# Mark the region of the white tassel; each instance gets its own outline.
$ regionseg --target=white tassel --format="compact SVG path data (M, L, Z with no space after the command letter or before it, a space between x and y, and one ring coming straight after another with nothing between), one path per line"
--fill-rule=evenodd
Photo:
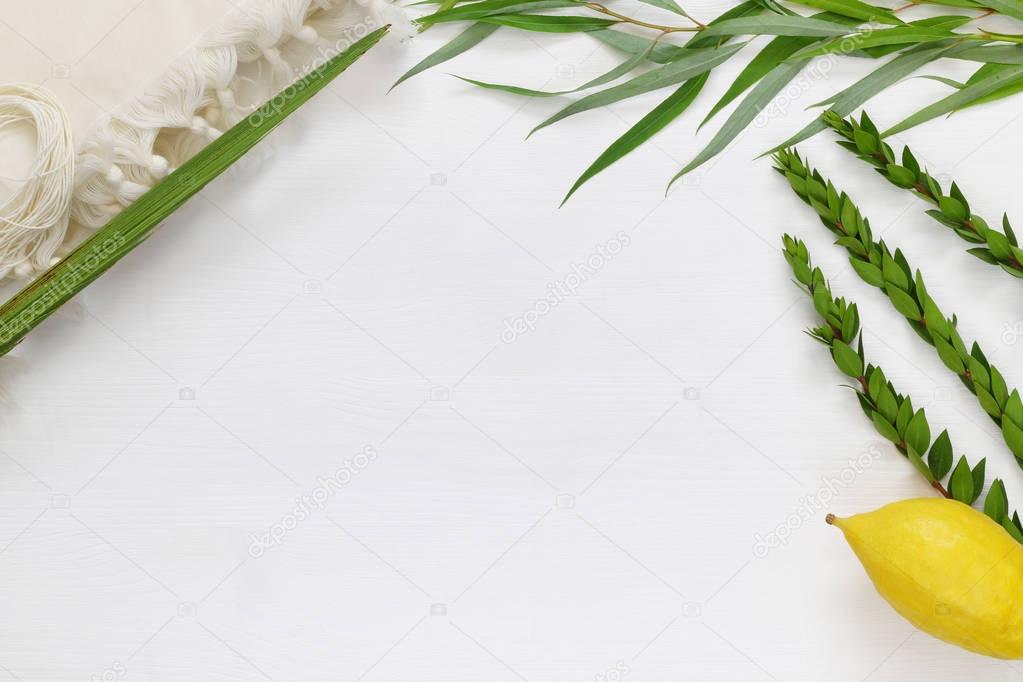
M256 0L231 12L220 24L202 38L190 53L173 65L139 97L121 107L113 117L102 121L80 150L71 206L71 239L79 239L88 230L99 228L166 176L296 78L301 64L310 62L325 46L339 51L386 22L399 25L410 24L402 12L385 0ZM5 247L0 237L0 271L5 267ZM48 260L60 242L59 238L43 255ZM69 247L66 242L57 255L66 253Z

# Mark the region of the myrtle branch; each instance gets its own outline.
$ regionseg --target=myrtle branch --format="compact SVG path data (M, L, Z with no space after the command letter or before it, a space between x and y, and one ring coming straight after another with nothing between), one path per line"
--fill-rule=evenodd
M974 341L969 352L957 329L957 316L946 317L928 294L920 270L914 271L901 251L891 252L883 240L874 241L869 224L851 199L804 162L794 150L784 150L775 155L776 170L785 176L794 192L815 210L824 226L838 237L836 244L846 249L853 267L861 279L885 293L894 308L904 316L914 331L935 349L940 359L976 397L981 406L1001 429L1004 440L1015 457L1018 465L1023 469L1023 400L1016 388L1010 392L1002 373L989 363L979 345Z
M812 266L805 243L786 234L783 238L783 254L790 266L797 282L810 297L822 323L808 330L810 336L828 348L833 361L839 370L856 381L852 388L864 413L879 434L893 443L932 487L945 497L972 505L980 496L984 487L986 458L971 467L965 455L961 455L953 470L954 454L948 431L944 430L931 442L931 430L924 409L914 410L910 397L897 392L892 382L887 379L882 369L865 361L858 309L855 303L834 296L822 271ZM1010 517L1004 483L996 478L992 483L984 502L984 512L1004 527L1015 538L1023 544L1023 527L1016 512ZM941 482L950 473L947 486Z
M900 164L891 146L884 142L879 131L864 111L859 122L850 117L848 121L830 110L823 115L824 122L845 139L838 144L873 166L879 174L895 186L908 190L938 208L925 211L929 216L952 230L967 243L984 245L968 249L969 253L989 264L996 265L1014 276L1023 278L1023 253L1006 215L1001 219L1004 233L990 227L987 221L971 211L969 203L956 183L952 182L947 195L940 185L919 163L908 146L903 146Z

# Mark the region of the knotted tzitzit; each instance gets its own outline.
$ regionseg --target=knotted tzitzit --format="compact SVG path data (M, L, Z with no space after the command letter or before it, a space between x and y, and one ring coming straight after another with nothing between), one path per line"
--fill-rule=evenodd
M65 238L75 170L75 159L71 128L67 114L50 92L38 86L15 84L0 87L0 130L18 124L30 125L35 131L36 155L25 178L4 178L16 187L8 198L0 204L0 280L13 271L22 277L47 269L52 264L55 252Z

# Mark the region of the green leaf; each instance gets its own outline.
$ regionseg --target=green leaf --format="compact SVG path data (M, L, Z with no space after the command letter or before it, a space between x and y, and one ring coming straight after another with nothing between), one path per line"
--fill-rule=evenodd
M1011 419L1003 418L1001 423L1002 428L1003 438L1011 451L1018 458L1023 458L1023 432Z
M955 33L933 29L902 26L897 28L868 31L828 41L820 46L808 47L795 54L791 59L806 59L827 54L846 54L862 49L881 46L932 43L957 37Z
M946 429L935 439L931 447L928 457L928 463L934 478L941 480L946 475L951 468L953 460L953 449Z
M100 229L94 232L62 260L0 307L0 354L6 353L24 338L26 334L140 244L175 211L233 164L376 44L388 32L386 26L370 33L307 74L274 97L270 103L258 108L178 168Z
M884 132L882 136L887 137L904 131L937 117L963 107L973 101L993 92L1007 83L1023 74L1023 66L1015 66L981 81L968 86L924 108L912 115L904 119Z
M448 9L439 11L416 20L421 26L428 27L434 24L447 22L473 20L479 19L497 14L513 14L525 11L577 6L579 4L571 0L483 0Z
M561 91L543 91L533 90L516 86L491 83L457 76L456 77L464 81L486 89L491 89L503 91L523 96L534 97L548 97L565 95L606 84L620 78L630 72L646 59L650 50L635 55L601 75L573 89Z
M511 27L522 30L538 32L561 33L583 32L604 29L619 22L614 20L595 17L571 15L567 16L559 15L524 14L498 14L478 18L479 22Z
M906 455L910 462L927 481L933 483L934 479L930 470L916 450L911 446L907 446L906 451Z
M800 4L810 7L823 10L862 21L884 23L896 25L904 23L893 15L889 9L868 4L859 0L793 0Z
M605 29L588 32L588 36L596 39L614 48L632 55L646 54L646 58L650 61L663 64L678 58L684 54L686 49L666 42L652 40L621 31L610 29Z
M678 84L707 72L724 62L743 47L745 43L714 48L686 49L684 55L678 59L634 78L626 82L588 95L570 104L553 115L534 128L531 134L567 117L641 94Z
M863 372L863 360L855 350L844 341L836 339L832 345L832 351L834 360L839 369L844 373L850 377L857 378L861 376Z
M643 3L663 9L681 16L687 17L688 19L689 15L673 0L641 0Z
M481 42L499 28L498 26L477 23L472 25L446 44L426 57L402 75L390 88L392 89L404 81L419 73L449 60L467 51Z
M887 421L884 416L877 412L874 412L872 418L873 423L878 433L883 437L895 444L899 444L901 439L894 426Z
M983 0L983 6L990 8L1001 14L1012 17L1019 20L1023 20L1023 3L1018 0Z
M1006 531L1018 542L1023 543L1023 533L1015 525L1011 519L1006 516L1001 520L1001 524Z
M910 75L915 71L952 51L953 46L949 45L915 47L905 53L901 54L835 95L813 106L827 105L840 116L846 116L880 92ZM819 117L815 116L813 120L801 130L774 148L763 153L763 156L791 147L815 135L827 127L826 123ZM1021 63L1023 63L1023 50L1021 50Z
M969 504L974 500L974 486L972 472L964 456L960 458L952 474L949 484L949 491L954 499Z
M714 105L701 123L699 127L703 126L720 111L791 55L813 42L813 38L803 38L783 36L772 39L745 67L722 97Z
M895 425L899 433L904 435L907 427L914 414L911 400L908 397L903 400L899 407L895 422Z
M996 522L1000 524L1003 518L1007 517L1008 511L1008 502L1004 484L1000 479L995 479L992 484L985 499L984 508L984 513Z
M918 320L923 316L917 304L910 295L904 291L893 286L886 288L885 292L890 299L894 307L902 314L908 318L914 320Z
M986 463L986 458L982 458L972 470L973 490L973 494L969 504L971 504L977 500L982 492L984 486Z
M962 375L965 370L962 359L953 346L940 337L934 336L932 338L939 356L943 363L950 369L958 375Z
M850 27L836 22L795 15L791 16L770 15L762 17L731 19L709 27L701 32L701 37L748 35L771 35L813 37L843 36L850 32Z
M730 115L726 121L706 146L680 171L670 181L668 187L684 175L698 167L722 151L775 97L799 72L803 67L802 63L780 65L762 78Z
M679 88L609 146L582 174L575 182L562 201L561 206L587 181L635 149L656 134L687 109L699 93L707 79L708 74L704 73L683 83Z
M991 416L997 419L1001 418L1001 411L999 406L992 395L982 386L976 385L974 387L979 402L983 409Z
M930 433L929 426L924 411L920 408L907 425L904 438L908 445L912 447L916 452L926 452L930 442Z
M851 256L850 262L857 273L866 283L879 288L883 288L885 284L885 280L880 268L866 261Z
M960 222L966 219L968 215L966 210L962 203L955 199L949 196L940 196L938 199L939 208L944 215Z

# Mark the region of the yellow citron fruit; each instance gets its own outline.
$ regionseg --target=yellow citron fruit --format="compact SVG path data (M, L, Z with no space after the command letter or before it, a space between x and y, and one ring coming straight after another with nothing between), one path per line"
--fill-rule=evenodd
M844 518L828 514L827 521L840 528L880 594L904 617L918 628L940 639L978 653L1004 659L1023 658L1023 547L989 517L965 504L949 499L930 498L906 500L887 505L875 511Z

